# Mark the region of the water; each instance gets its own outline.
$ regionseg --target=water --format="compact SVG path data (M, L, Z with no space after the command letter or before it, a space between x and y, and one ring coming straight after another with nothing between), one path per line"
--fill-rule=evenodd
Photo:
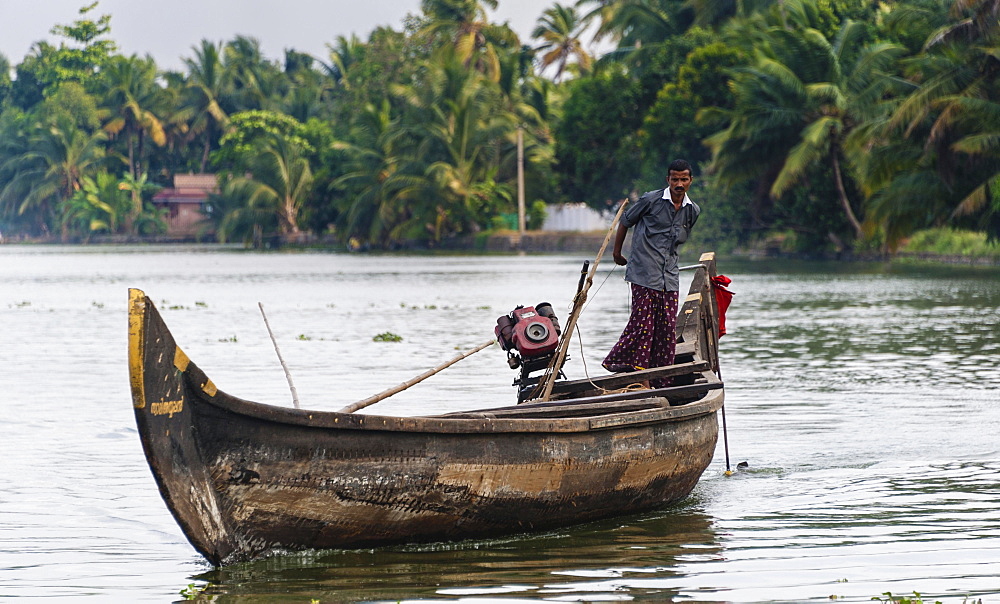
M495 318L517 305L550 301L563 319L579 277L582 256L365 256L316 253L252 253L214 248L0 247L0 388L3 404L0 419L0 601L168 602L182 599L182 590L204 602L462 601L470 602L584 601L791 602L867 601L886 592L949 602L1000 602L1000 276L997 270L894 268L866 265L719 262L737 294L721 344L730 458L750 465L727 478L722 440L713 463L688 501L654 513L499 540L356 551L306 552L213 571L189 546L160 499L140 449L131 409L126 366L126 288L141 287L156 301L178 342L223 391L262 402L290 406L289 391L256 305L263 303L305 408L333 410L408 379L491 338ZM512 403L512 377L499 350L492 347L373 408L371 412L415 415ZM627 320L627 293L620 273L604 263L579 329L567 370L574 379L595 371ZM375 343L371 337L387 331L404 337L401 343Z

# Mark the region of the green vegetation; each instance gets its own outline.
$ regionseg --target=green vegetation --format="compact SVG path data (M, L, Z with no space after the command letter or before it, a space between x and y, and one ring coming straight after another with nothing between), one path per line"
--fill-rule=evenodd
M919 592L914 591L912 597L904 595L895 596L890 592L883 592L882 597L874 596L870 600L881 602L885 604L931 604L931 602L924 599ZM981 604L982 600L965 597L962 603L973 604ZM935 600L932 604L941 604L940 600Z
M884 598L876 596L872 596L871 600L882 602L886 604L925 604L925 603L919 592L913 592L913 597L905 596L895 596L890 592L883 592ZM940 601L935 601L934 604L941 604Z
M203 585L199 585L192 583L179 591L184 600L196 600L201 598L208 588L212 586L211 582Z
M391 332L385 332L378 334L371 339L375 342L400 342L404 339L400 336Z
M1000 259L1000 241L995 240L989 241L985 233L947 228L936 228L917 232L900 247L901 251L916 253L928 253L938 255L945 255L991 257Z
M422 0L419 13L400 17L400 28L380 27L367 36L332 39L324 58L288 49L279 61L264 56L256 39L195 42L181 72L163 71L152 57L123 56L112 39L112 15L97 15L98 3L83 7L76 22L52 28L60 43L37 42L19 64L0 56L0 232L4 237L83 242L102 234L142 237L164 233L169 217L150 200L176 173L209 172L218 175L219 191L205 208L204 231L217 239L260 245L266 240L300 241L323 234L354 250L439 246L446 240L510 228L517 209L518 139L522 138L529 229L541 227L547 202L583 201L599 209L612 209L623 197L661 186L664 166L681 156L697 165L694 198L707 209L695 235L698 244L723 249L748 245L811 253L883 250L995 255L1000 233L1000 0L789 0L737 3L706 0L591 0L542 6L530 42L487 17L499 0ZM589 28L615 48L600 58L589 56L583 34Z

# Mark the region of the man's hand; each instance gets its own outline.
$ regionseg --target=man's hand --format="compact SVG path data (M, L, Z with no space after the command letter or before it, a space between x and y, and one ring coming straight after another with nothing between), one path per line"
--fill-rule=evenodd
M622 254L623 244L627 234L628 228L623 224L619 224L617 229L613 251L613 259L617 265L624 266L627 264L627 260Z

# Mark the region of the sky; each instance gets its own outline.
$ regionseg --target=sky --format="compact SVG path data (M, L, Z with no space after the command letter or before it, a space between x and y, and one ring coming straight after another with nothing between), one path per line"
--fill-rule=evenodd
M406 14L419 12L420 0L158 0L100 0L99 6L88 14L91 19L107 13L111 15L111 38L116 41L122 54L152 55L160 68L180 70L183 64L180 58L193 56L191 48L204 39L223 43L240 34L257 37L267 58L282 59L286 48L293 48L325 60L327 56L326 44L334 42L338 36L354 33L364 40L376 26L386 25L399 29ZM57 24L68 25L79 18L79 9L92 0L0 0L0 51L13 66L21 62L33 43L44 39L56 43L61 39L48 32ZM530 35L540 15L554 0L499 0L498 10L491 12L492 20L500 23L507 21L524 42L530 42Z

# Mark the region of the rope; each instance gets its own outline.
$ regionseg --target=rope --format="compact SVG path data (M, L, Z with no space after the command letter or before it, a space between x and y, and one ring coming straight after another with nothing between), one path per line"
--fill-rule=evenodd
M595 389L603 394L624 392L627 390L609 390L593 382L592 378L589 374L589 370L587 366L582 339L581 330L578 329L576 333L579 345L581 361L582 361L584 369L584 373L587 380Z
M619 389L609 390L593 382L586 361L584 346L582 339L582 330L578 327L576 333L580 351L580 356L584 371L585 377L590 384L598 391L604 394L627 392L630 387ZM586 310L614 272L618 269L618 265L613 265L612 269L607 275L594 292L594 297L590 299L580 312L581 316Z
M610 277L617 269L619 265L613 265L612 270L608 272L607 276L605 278L598 287L594 294L594 298L598 294L604 285ZM593 301L592 297L583 308L581 311L581 315L585 311Z

